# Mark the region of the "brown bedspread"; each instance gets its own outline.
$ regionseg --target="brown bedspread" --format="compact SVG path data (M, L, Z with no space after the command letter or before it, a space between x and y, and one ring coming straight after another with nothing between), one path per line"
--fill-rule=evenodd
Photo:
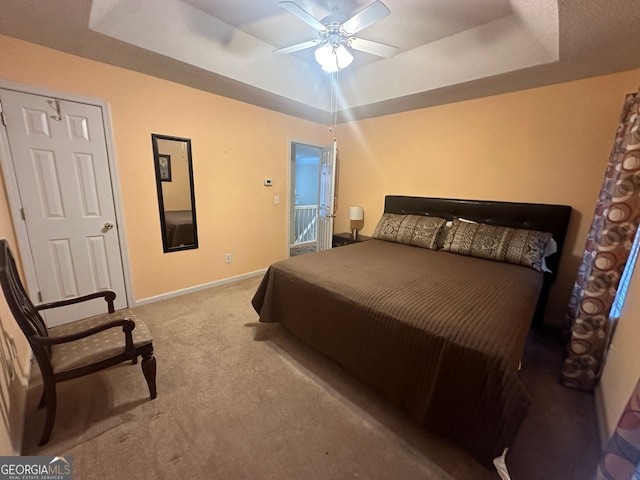
M165 221L168 247L178 247L184 245L191 245L195 243L194 237L193 220L193 215L191 210L172 210L168 211L165 211Z
M376 240L283 260L270 267L251 302L263 322L279 322L300 339L340 363L343 367L402 407L423 427L452 439L482 462L487 462L511 445L530 404L530 399L519 379L517 369L542 283L542 274L530 268Z

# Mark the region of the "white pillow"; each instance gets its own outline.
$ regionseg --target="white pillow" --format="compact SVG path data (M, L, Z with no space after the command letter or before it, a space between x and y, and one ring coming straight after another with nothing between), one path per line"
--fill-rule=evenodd
M444 245L445 240L448 234L448 232L453 224L453 220L448 220L442 228L438 236L437 243L437 249L442 249Z
M557 252L557 243L552 237L547 244L542 260L541 265L541 269L543 272L552 273L552 272L547 266L545 261L545 257L547 257Z

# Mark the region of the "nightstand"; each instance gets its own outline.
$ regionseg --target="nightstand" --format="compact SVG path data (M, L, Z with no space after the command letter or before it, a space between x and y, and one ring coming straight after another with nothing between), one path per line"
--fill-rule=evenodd
M357 238L353 240L351 233L339 233L333 234L332 241L332 247L338 247L369 240L371 239L371 237L358 234Z

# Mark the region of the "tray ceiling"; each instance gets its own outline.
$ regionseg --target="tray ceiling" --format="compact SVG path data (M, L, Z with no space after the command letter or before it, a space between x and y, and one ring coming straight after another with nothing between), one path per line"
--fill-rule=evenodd
M636 68L640 66L640 58L634 46L640 40L639 15L636 0L482 0L383 0L392 14L360 32L358 37L399 46L398 54L387 59L356 51L353 64L338 74L341 93L338 103L339 120L358 119ZM273 50L317 37L315 30L278 5L276 0L68 0L62 3L33 0L3 0L0 33L96 60L128 68L257 105L326 124L332 120L331 75L321 70L313 58L313 48L288 55L274 55ZM333 13L346 19L369 4L371 0L295 0L303 8L319 19Z

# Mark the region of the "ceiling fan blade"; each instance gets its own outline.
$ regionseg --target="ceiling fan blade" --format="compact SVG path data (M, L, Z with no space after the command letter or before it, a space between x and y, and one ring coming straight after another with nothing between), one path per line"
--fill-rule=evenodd
M391 57L397 53L398 47L378 42L352 37L349 40L349 46L354 49L375 55L387 58Z
M309 13L294 2L292 1L280 1L279 4L281 6L315 29L319 31L326 30L326 27L318 20Z
M379 0L376 0L357 13L342 24L343 30L352 35L362 30L385 17L391 13L388 7ZM283 3L293 3L291 2L280 2Z
M273 53L280 54L287 54L292 53L319 45L321 42L319 38L312 40L274 50Z

